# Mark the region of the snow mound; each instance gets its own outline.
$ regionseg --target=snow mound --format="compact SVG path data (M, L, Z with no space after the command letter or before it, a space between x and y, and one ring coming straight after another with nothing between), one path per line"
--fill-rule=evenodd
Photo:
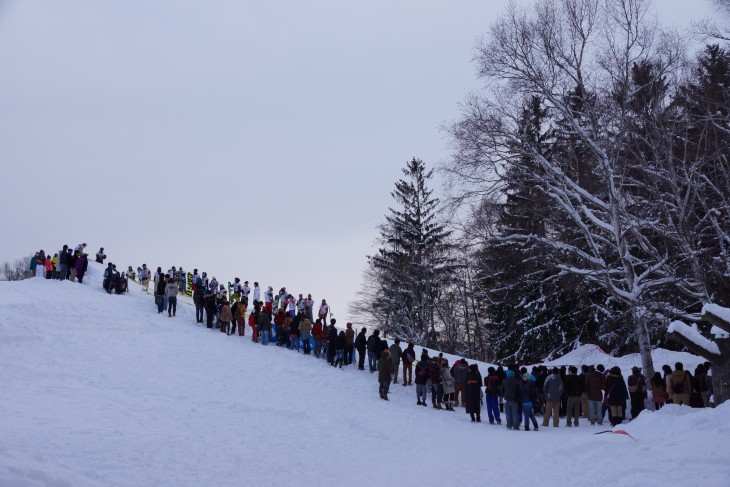
M578 347L574 350L557 359L542 363L549 367L557 367L574 365L579 366L584 364L591 365L603 364L607 369L617 365L626 376L634 366L642 367L641 356L637 353L629 354L619 357L615 357L605 352L597 345L587 344ZM655 370L661 370L662 365L667 364L674 368L675 362L682 362L686 370L693 370L698 364L706 362L704 358L685 352L678 352L660 348L656 348L652 352Z

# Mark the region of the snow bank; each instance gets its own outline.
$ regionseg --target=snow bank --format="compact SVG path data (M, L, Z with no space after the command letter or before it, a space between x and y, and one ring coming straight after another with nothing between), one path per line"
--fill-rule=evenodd
M714 342L708 339L702 335L694 324L690 326L680 321L673 321L669 326L667 330L668 333L677 333L706 350L714 354L719 355L720 353L718 345Z
M702 309L702 314L707 313L714 315L726 322L730 324L730 309L714 304L705 304Z
M667 486L667 479L686 478L689 465L693 480L706 487L725 486L730 477L728 407L702 411L678 407L642 415L626 428L639 442L620 435L596 434L601 429L581 423L579 428L541 428L539 432L509 431L502 427L471 423L463 410L454 413L416 406L415 387L391 386L391 402L378 399L376 376L350 367L338 370L317 359L279 348L251 343L250 338L230 337L195 325L193 307L181 303L176 319L157 314L152 298L133 285L128 296L107 295L101 288L101 267L91 263L84 285L36 279L0 285L0 486L138 486L343 485L437 485L482 486L497 479L501 485L556 485L584 487L587 481L624 486Z
M574 365L579 366L585 364L592 365L603 364L607 369L617 365L626 376L634 366L642 367L641 355L636 353L615 357L603 351L600 347L590 344L581 346L557 359L542 363L549 367L557 367ZM675 362L682 362L686 370L693 370L698 364L704 363L705 359L690 353L673 351L661 348L657 348L652 351L655 370L661 370L662 365L667 364L674 368Z

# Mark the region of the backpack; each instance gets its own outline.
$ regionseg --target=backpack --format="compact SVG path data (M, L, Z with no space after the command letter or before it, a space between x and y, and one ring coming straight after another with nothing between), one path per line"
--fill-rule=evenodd
M682 382L675 384L672 385L672 390L674 394L683 394L685 393L684 388L684 380L686 377L686 372L683 377Z

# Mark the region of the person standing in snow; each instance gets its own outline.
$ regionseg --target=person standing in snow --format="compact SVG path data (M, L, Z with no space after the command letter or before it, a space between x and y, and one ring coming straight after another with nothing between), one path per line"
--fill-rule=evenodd
M692 384L689 374L683 369L683 365L680 361L675 364L675 369L669 377L668 382L668 389L671 393L674 404L683 405L689 405L690 395L692 391Z
M413 369L413 364L415 361L415 355L414 344L411 342L409 342L406 349L401 353L401 359L403 363L403 386L412 385Z
M300 331L300 335L303 347L303 353L308 356L311 352L311 341L312 324L310 319L303 314L303 318L299 327Z
M45 271L45 278L50 280L53 276L54 272L54 266L50 254L46 256L44 267Z
M68 273L68 245L63 245L63 248L59 251L58 256L58 266L57 264L58 272L58 279L63 280L67 279Z
M261 293L260 289L259 284L258 282L254 282L253 295L253 302L255 303L260 301L260 297Z
M441 405L443 392L441 381L441 370L438 358L433 357L429 365L429 377L431 381L431 388L432 408L441 410L442 409ZM481 386L481 379L480 384Z
M329 342L333 343L335 350L335 360L333 366L341 368L344 362L346 342L346 337L344 331L340 331L336 338L334 342Z
M366 328L364 326L358 334L354 343L354 345L358 352L358 370L364 370L364 362L366 353L367 341L365 336L366 332Z
M462 358L461 360L457 360L451 371L455 381L454 403L458 408L460 404L459 399L461 395L461 406L465 406L464 390L466 382L466 378L469 372L469 368L466 359Z
M322 352L323 342L325 334L322 324L321 320L317 319L314 324L312 330L312 334L314 342L314 353L316 358L320 358Z
M467 375L467 379L464 390L465 401L466 403L466 413L469 414L472 422L481 422L481 391L482 377L479 372L477 364L471 364L469 367L469 372Z
M424 349L422 352L420 360L417 363L415 367L415 377L417 397L417 405L427 406L426 402L427 396L427 385L429 378L429 365L430 361L426 350Z
M103 264L104 259L106 259L106 256L104 252L104 248L102 246L99 251L96 254L96 262L99 263Z
M624 415L623 410L628 399L629 399L627 387L619 367L615 366L610 369L605 381L606 397L605 401L610 409L610 418L612 427L622 423L622 419Z
M628 379L628 389L630 397L631 409L631 416L632 420L637 417L644 409L644 401L646 393L646 384L645 379L638 367L634 366L632 369L632 374Z
M390 383L393 370L393 362L390 356L389 350L387 349L382 352L377 364L378 373L379 391L381 399L389 400L388 396Z
M583 392L584 385L577 373L577 367L571 365L568 369L568 374L565 378L565 382L564 387L567 398L566 415L566 426L571 427L573 423L577 428L579 425L581 396ZM570 421L572 417L573 422Z
M323 299L320 306L318 314L318 317L323 321L321 322L326 323L326 318L330 311L329 305L327 304L325 299Z
M535 432L539 430L537 421L533 412L533 403L532 401L535 395L535 391L534 387L535 383L535 377L526 373L521 376L521 381L519 384L519 394L522 407L522 411L524 418L524 427L525 431L530 431L530 421L531 421ZM519 424L518 426L514 429L519 429Z
M74 252L78 252L80 253L84 251L87 246L86 242L81 244L77 245L74 250Z
M380 340L379 335L379 330L375 330L368 338L366 344L368 356L369 368L371 373L375 372L377 365L377 361L375 353L377 347Z
M231 334L231 324L233 317L231 309L228 300L224 298L221 305L220 314L221 326L220 331L227 334L229 337Z
M308 296L304 301L304 311L306 316L311 320L313 320L313 311L314 301L310 293Z
M271 335L271 315L267 309L263 309L258 313L257 322L257 328L259 333L260 339L260 343L265 346L269 343Z
M195 305L196 309L196 323L203 323L204 301L204 292L200 287L196 287L196 288L193 292L193 301Z
M551 416L553 417L553 427L559 427L559 414L561 398L564 389L563 382L559 374L559 369L553 368L551 375L548 376L543 387L543 391L545 399L545 414L543 418L543 427L547 427Z
M495 369L491 365L488 369L488 375L484 378L485 392L485 402L487 409L488 418L490 424L494 424L501 425L500 413L498 403L498 398L500 394L500 381Z
M602 426L603 423L603 401L602 403L603 395L604 379L602 374L601 374L591 367L585 381L585 388L588 399L588 419L591 425L595 425L597 423Z
M83 283L83 278L88 268L88 254L84 253L80 255L75 264L77 277L79 283Z
M206 288L204 291L203 300L206 313L206 324L207 328L212 329L214 326L214 321L217 311L215 293Z
M389 348L390 355L393 362L393 379L392 383L397 385L398 381L398 375L400 363L400 358L402 354L402 350L400 346L400 339L395 337L394 343ZM405 383L405 377L404 380Z
M334 318L330 320L330 324L327 328L326 338L328 343L327 348L327 362L334 366L334 359L336 351L336 341L338 336L338 332L335 325L336 321Z
M504 380L501 381L500 386L500 392L505 401L504 410L506 418L506 425L508 430L511 429L519 430L520 424L518 414L518 405L520 400L519 379L517 379L515 371L510 369L506 371Z
M242 337L245 336L245 316L247 308L245 304L241 303L236 303L232 309L233 314L233 318L238 327L238 335ZM233 332L235 333L235 324Z
M354 348L355 332L352 327L352 323L348 322L346 325L345 335L346 339L345 354L345 365L351 365L354 361ZM301 312L304 313L304 311Z
M177 282L174 278L169 278L167 284L165 288L165 293L167 297L168 303L168 316L172 317L176 315L176 310L177 296L179 289Z
M263 309L268 311L267 312L271 314L273 311L273 290L272 286L268 286L264 293L264 304Z
M242 301L245 307L247 308L249 303L249 296L251 292L251 288L249 286L249 281L245 281L242 287L241 288L241 295Z
M454 389L455 382L448 366L448 360L444 359L441 364L441 383L443 390L443 401L445 405L445 409L449 411L454 411L453 407Z
M660 410L666 403L668 396L666 392L666 383L659 372L656 372L650 381L650 385L652 393L652 401L654 405L655 410Z

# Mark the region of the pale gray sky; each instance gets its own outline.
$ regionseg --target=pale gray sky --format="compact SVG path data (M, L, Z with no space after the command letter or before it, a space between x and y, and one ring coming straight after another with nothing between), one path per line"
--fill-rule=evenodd
M346 308L359 286L361 271L391 200L389 194L405 162L415 155L432 167L449 155L439 125L458 116L458 102L478 87L470 61L474 44L507 2L503 1L316 1L130 0L120 1L0 0L0 158L4 187L0 195L0 219L4 229L0 245L0 261L87 241L93 254L101 245L118 265L200 268L224 281L237 277L328 299L338 320L347 320ZM708 1L657 0L660 19L681 26L712 12Z

